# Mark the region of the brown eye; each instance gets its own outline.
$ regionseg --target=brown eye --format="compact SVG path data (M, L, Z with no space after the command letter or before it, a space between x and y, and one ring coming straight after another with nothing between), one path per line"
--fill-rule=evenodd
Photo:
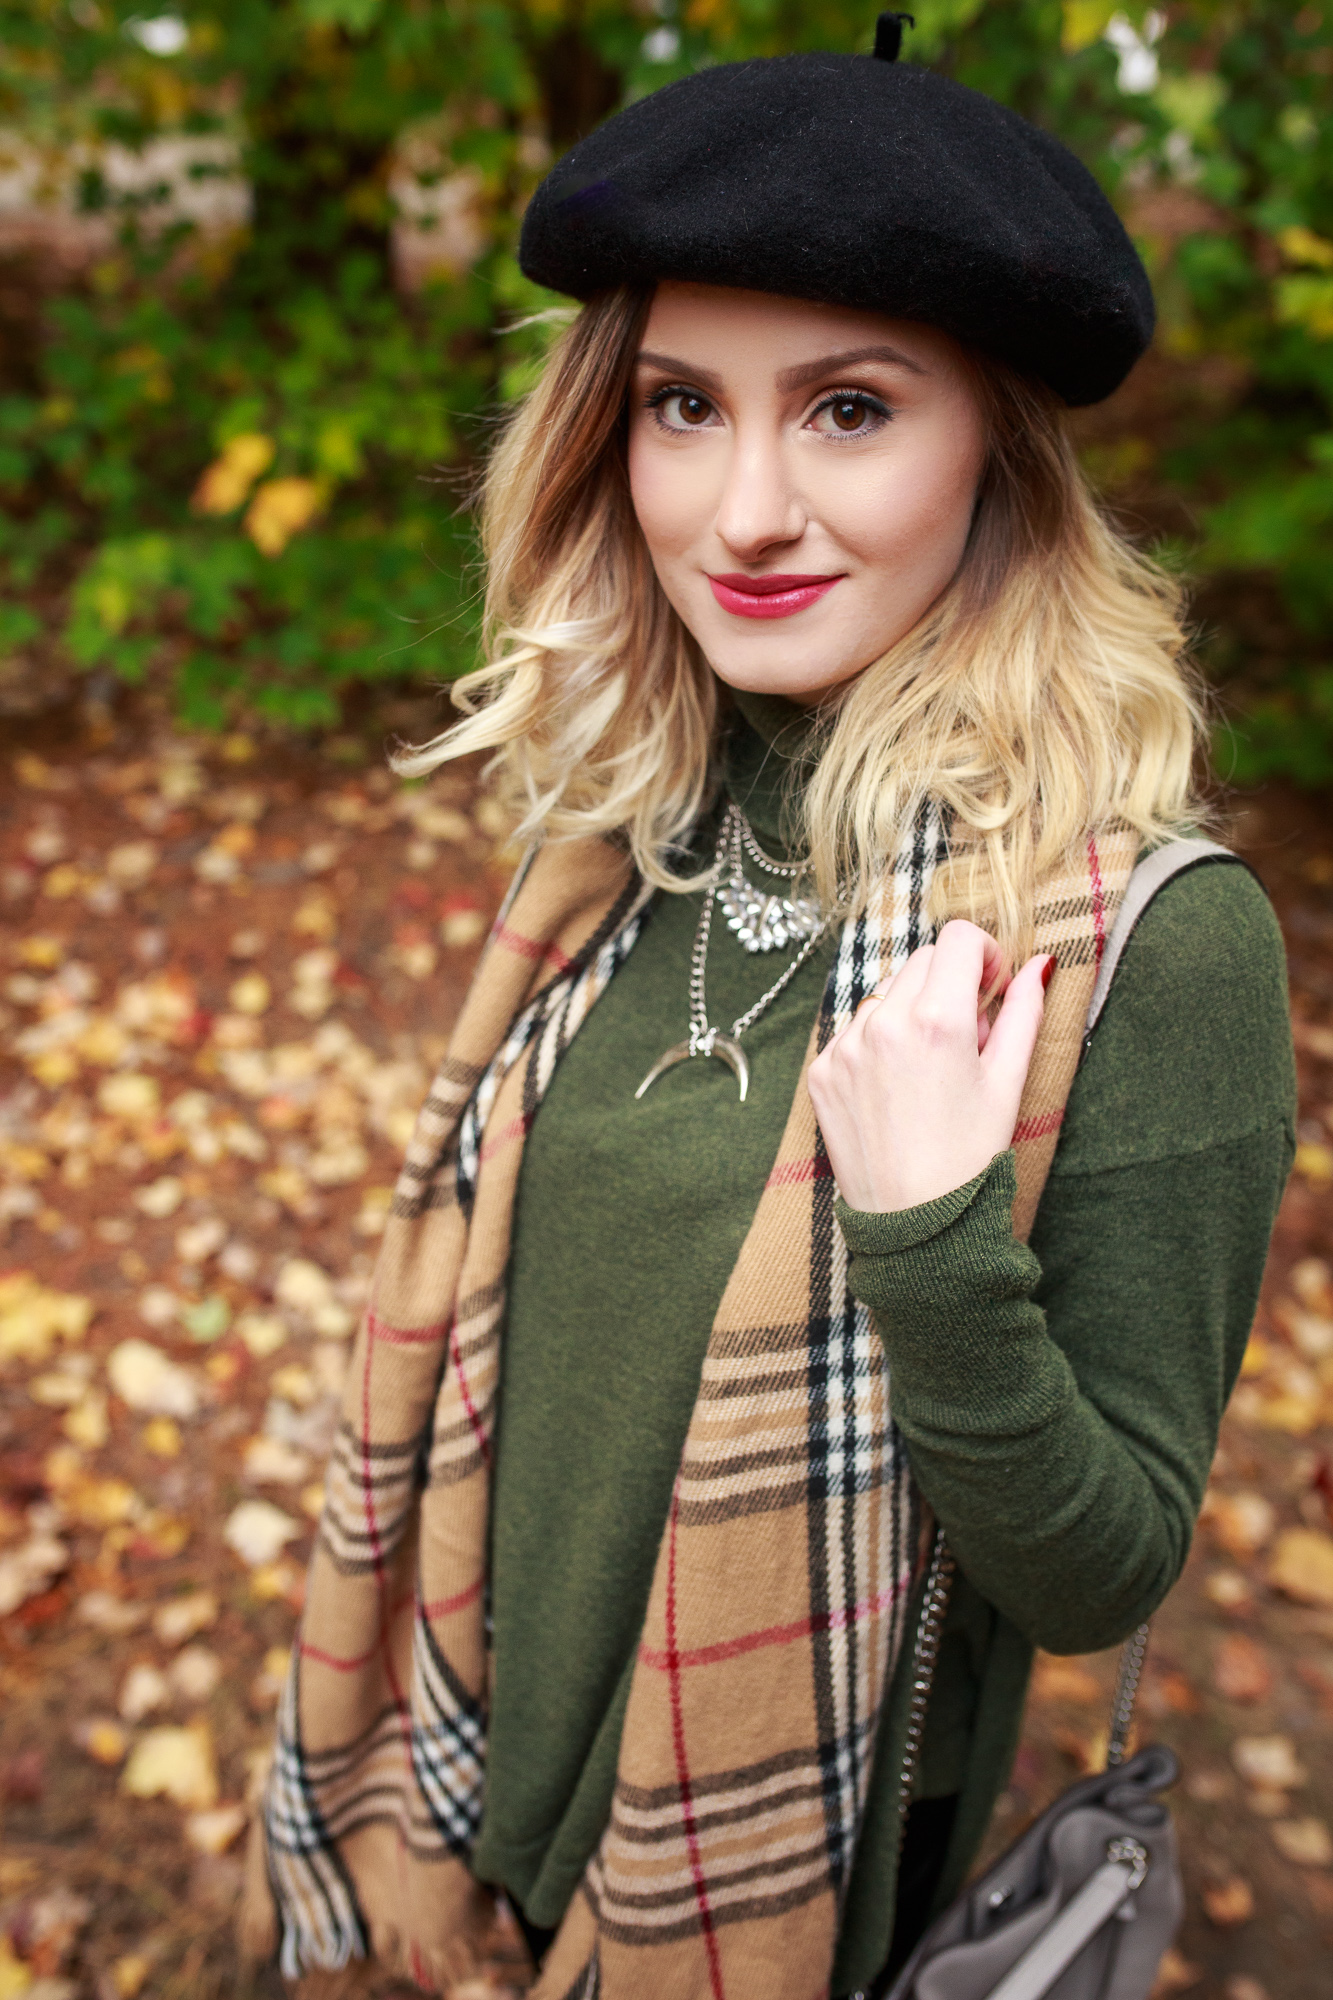
M711 407L705 399L696 395L681 395L676 400L681 420L688 425L699 425L706 421Z
M837 400L829 406L834 425L840 430L846 432L854 431L862 426L865 421L867 411L865 402L861 398L848 397Z

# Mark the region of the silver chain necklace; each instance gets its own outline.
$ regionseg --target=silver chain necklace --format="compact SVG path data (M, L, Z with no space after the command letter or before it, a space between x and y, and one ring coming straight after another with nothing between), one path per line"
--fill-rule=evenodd
M808 940L820 930L822 920L818 905L813 899L786 896L756 887L745 876L742 855L747 854L764 872L789 881L800 872L802 863L776 863L763 852L742 812L730 806L724 829L731 823L727 847L727 872L714 892L729 926L748 953L766 952Z
M815 950L830 922L809 902L777 898L766 899L782 904L782 910L763 920L768 927L761 942L748 943L739 923L730 913L727 896L735 896L737 878L752 897L760 895L745 882L739 857L742 847L773 873L789 877L796 875L799 865L774 864L761 852L741 811L733 804L728 806L718 837L711 882L705 894L692 950L689 986L690 1026L688 1038L668 1049L653 1066L634 1094L638 1101L667 1069L697 1056L722 1059L738 1080L740 1103L746 1101L750 1077L748 1059L739 1044L742 1035L778 997ZM768 951L803 934L802 946L775 983L732 1024L730 1034L709 1025L705 983L706 965L715 897L728 915L728 922L748 951ZM800 932L787 921L786 911L800 912ZM718 882L729 859L734 869L723 884ZM748 917L746 927L760 935ZM781 939L776 934L780 923L784 928Z

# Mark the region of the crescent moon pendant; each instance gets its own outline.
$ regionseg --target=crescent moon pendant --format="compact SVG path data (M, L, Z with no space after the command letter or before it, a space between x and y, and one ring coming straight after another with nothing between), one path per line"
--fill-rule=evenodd
M667 1050L652 1067L634 1094L636 1101L642 1099L654 1082L669 1069L697 1054L715 1056L728 1066L739 1082L739 1102L746 1102L750 1077L748 1061L738 1042L732 1038L714 1032L709 1049L692 1049L688 1041L684 1041Z

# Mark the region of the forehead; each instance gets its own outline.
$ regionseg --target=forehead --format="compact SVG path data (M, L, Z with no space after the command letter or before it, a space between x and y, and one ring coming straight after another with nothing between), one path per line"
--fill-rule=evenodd
M723 367L732 359L739 365L779 368L797 362L884 344L895 348L920 370L932 373L950 370L960 351L950 336L928 325L871 311L737 288L665 281L654 292L642 339L645 348Z

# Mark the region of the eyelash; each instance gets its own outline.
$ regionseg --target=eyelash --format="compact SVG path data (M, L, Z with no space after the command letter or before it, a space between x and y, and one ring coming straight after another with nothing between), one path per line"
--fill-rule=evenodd
M847 388L830 392L812 409L808 422L840 402L856 400L875 421L868 429L841 434L846 442L877 431L885 423L892 421L897 412L880 398L864 390ZM694 396L705 402L710 400L682 384L670 384L655 390L645 399L645 407L654 414L659 428L671 436L681 436L682 427L668 424L659 414L663 406L674 397ZM836 434L823 433L837 442Z

